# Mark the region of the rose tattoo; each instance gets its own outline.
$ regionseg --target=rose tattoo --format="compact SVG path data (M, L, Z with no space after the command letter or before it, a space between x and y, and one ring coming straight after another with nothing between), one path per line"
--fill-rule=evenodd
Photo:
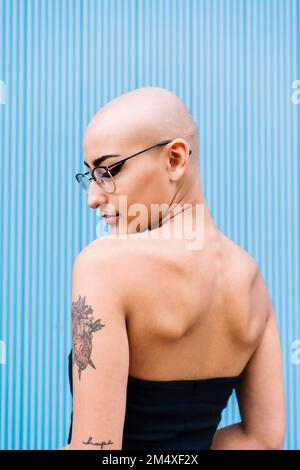
M85 303L85 297L78 296L80 297L76 302L72 302L72 325L73 345L72 364L76 363L78 367L79 381L81 378L82 371L89 365L96 369L96 368L91 358L93 333L101 329L106 325L102 324L100 319L95 321L92 315L93 311L92 307Z

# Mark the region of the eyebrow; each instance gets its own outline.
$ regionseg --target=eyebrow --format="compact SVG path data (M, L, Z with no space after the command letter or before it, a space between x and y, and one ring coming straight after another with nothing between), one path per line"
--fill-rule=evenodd
M122 155L118 154L109 154L98 157L92 161L92 163L95 167L99 165L105 160L108 158L113 157L119 157ZM89 168L90 168L87 162L84 161L84 164Z

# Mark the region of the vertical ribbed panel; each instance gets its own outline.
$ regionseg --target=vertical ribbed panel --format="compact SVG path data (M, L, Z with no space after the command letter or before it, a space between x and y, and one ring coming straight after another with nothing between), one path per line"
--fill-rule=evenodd
M96 236L95 214L87 209L86 202L75 184L74 173L82 168L82 136L87 123L98 108L117 95L141 86L154 85L171 89L189 106L199 126L199 155L206 198L216 223L223 232L248 251L257 259L267 283L276 312L282 341L288 404L288 428L286 449L299 448L300 396L299 365L292 362L292 342L300 339L299 316L299 106L291 102L292 82L299 78L300 5L298 0L41 0L0 0L0 65L1 97L6 91L6 104L0 104L0 263L1 346L0 369L0 449L53 449L66 444L71 406L67 377L67 355L71 346L71 271L75 255ZM223 426L239 418L234 396L222 418Z

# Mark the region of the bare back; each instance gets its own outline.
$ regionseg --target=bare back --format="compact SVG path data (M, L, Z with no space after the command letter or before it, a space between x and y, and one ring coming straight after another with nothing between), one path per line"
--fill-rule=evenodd
M93 350L93 361L97 362L97 373L86 374L85 386L78 387L80 378L75 379L76 427L77 431L76 444L80 445L80 431L87 422L97 433L100 421L104 427L111 421L116 449L121 447L128 388L133 382L129 380L129 376L139 379L160 381L199 379L219 377L237 377L243 371L242 380L236 385L236 393L242 421L215 431L212 449L282 449L285 436L285 404L283 371L279 335L272 303L262 276L254 259L242 249L218 231L207 228L203 249L199 250L186 250L186 240L170 239L125 239L109 240L105 237L95 240L84 249L76 259L72 274L72 297L74 301L84 295L99 317L106 334L96 338ZM86 413L81 412L91 400L94 406ZM96 398L98 402L96 417L94 402ZM103 412L102 402L108 403Z
M129 301L126 316L130 356L129 375L150 380L163 380L192 379L238 375L243 369L257 346L265 325L266 317L265 301L259 302L260 291L255 282L258 270L256 262L249 254L218 231L213 230L206 237L203 250L187 251L183 240L144 240L126 241L127 247L127 257L122 277L126 278L130 287Z

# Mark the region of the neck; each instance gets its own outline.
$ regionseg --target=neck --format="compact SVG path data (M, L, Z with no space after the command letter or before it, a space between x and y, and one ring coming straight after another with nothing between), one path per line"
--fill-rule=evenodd
M152 233L156 232L161 235L174 233L176 231L177 234L182 233L184 238L189 237L193 234L197 234L202 228L205 233L205 238L211 233L216 233L218 230L211 216L205 200L203 196L199 196L196 200L182 200L178 203L174 204L170 209L151 230L149 229Z

